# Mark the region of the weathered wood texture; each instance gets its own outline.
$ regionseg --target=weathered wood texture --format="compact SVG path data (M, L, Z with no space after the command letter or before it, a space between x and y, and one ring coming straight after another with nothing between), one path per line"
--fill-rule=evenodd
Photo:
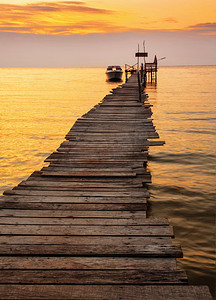
M32 174L17 186L4 192L4 196L0 198L0 299L123 299L170 300L177 299L195 300L212 299L207 288L188 286L185 272L176 268L176 258L183 257L180 245L172 245L173 231L167 220L162 218L146 218L147 201L150 195L144 183L151 182L151 175L147 170L148 152L149 146L161 146L165 142L150 140L159 138L151 118L151 105L146 101L140 104L136 78L134 74L127 83L115 89L97 105L77 120L58 149L46 158L45 162L50 165Z
M145 286L135 285L43 285L18 285L10 284L4 285L4 284L0 286L0 294L6 296L2 299L17 299L21 300L26 299L57 299L78 300L82 299L91 300L120 300L118 299L126 300L130 299L143 300L194 300L211 300L212 298L206 286L187 286L165 285L149 285Z

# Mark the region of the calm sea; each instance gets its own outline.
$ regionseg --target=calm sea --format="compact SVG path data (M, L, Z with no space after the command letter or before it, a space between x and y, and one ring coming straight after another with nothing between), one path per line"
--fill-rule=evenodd
M214 234L215 208L215 166L216 156L215 133L216 67L163 67L159 68L157 85L148 85L146 91L149 95L150 102L154 105L153 110L154 123L162 140L166 140L166 145L162 147L151 147L149 168L152 174L152 184L148 186L151 194L149 209L149 215L168 217L174 228L176 238L175 241L181 244L184 252L184 259L179 260L179 267L184 269L187 273L191 284L207 284L214 294L215 279L214 272L215 253ZM35 170L39 170L44 165L43 160L58 147L77 118L86 112L101 100L117 84L107 82L105 76L105 68L1 68L0 73L0 178L0 188L1 192L8 188L16 185Z

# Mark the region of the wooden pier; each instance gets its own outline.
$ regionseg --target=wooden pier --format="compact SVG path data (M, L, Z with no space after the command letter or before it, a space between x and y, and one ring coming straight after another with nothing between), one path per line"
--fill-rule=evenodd
M0 239L0 299L123 299L170 300L187 299L207 300L211 298L207 287L188 286L186 273L176 267L176 259L183 257L180 245L172 244L173 230L166 219L146 217L147 203L149 193L145 185L151 182L151 176L147 168L148 150L150 146L164 145L162 141L154 140L159 137L152 122L151 106L143 95L141 103L137 83L137 75L133 74L126 83L115 89L85 115L78 119L59 148L46 159L49 165L34 173L27 179L11 190L7 190L1 198L0 223L1 234Z

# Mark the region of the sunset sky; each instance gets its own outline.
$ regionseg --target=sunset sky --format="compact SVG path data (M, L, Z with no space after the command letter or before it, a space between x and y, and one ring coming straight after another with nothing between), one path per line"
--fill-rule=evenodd
M162 65L190 65L216 64L216 0L156 0L152 1L142 0L109 0L63 1L47 0L43 1L21 0L0 0L0 29L1 51L0 66L4 67L29 66L55 66L59 67L82 66L104 66L108 64L135 63L134 53L139 42L140 46L145 39L150 61L156 53L159 58L166 55L167 59L161 62Z

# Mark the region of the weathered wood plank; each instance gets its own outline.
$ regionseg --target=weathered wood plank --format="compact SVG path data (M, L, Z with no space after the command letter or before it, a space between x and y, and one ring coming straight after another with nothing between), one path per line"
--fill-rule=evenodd
M122 187L111 187L113 188L107 187L100 187L96 186L94 187L90 187L82 186L84 187L71 186L69 182L64 184L65 185L60 184L60 185L56 183L54 186L54 184L50 185L45 182L36 182L29 185L30 184L20 184L16 187L13 188L13 192L15 190L23 190L27 191L29 190L34 191L32 190L49 191L59 191L57 190L64 191L78 191L77 196L79 196L85 192L85 193L89 192L89 196L91 196L92 192L96 193L113 191L117 192L117 195L121 195L120 194L124 196L126 192L133 193L134 191L134 195L136 198L138 194L143 196L142 190L139 189L143 189L144 194L145 193L145 189L144 188L134 187L126 187L128 186Z
M0 285L0 299L44 299L45 294L47 299L65 299L69 300L73 299L81 300L79 299L92 300L117 300L121 299L126 300L132 299L141 300L183 300L181 299L190 300L211 300L212 298L207 287L201 286L191 286L185 285L181 286L175 285L148 285L144 286L136 285L43 285L15 285L11 284L3 285Z
M116 219L114 218L121 219L142 219L146 221L146 222L153 222L151 223L157 222L157 219L153 218L153 219L148 218L147 220L145 219L146 215L146 212L140 211L142 212L132 211L121 211L123 212L115 211L71 211L47 210L27 210L5 209L1 209L0 212L0 217L12 218L15 217L27 217L38 218L36 217L45 218L96 218L101 219L99 218L106 219ZM168 220L166 219L160 219L164 224L168 224Z
M24 270L32 269L36 270L51 269L60 270L62 269L66 270L71 269L111 269L131 269L164 270L162 269L170 270L174 270L176 267L176 262L174 258L141 258L143 259L127 257L127 258L118 257L112 258L114 257L81 257L77 256L71 257L49 257L49 259L46 257L33 256L29 257L24 256L22 257L2 256L4 257L0 257L0 269L3 270L17 269Z
M104 183L104 185L109 184L116 184L120 186L123 185L136 184L142 182L141 177L137 176L136 178L115 178L115 181L113 181L113 178L87 178L83 177L77 178L78 177L70 178L62 177L56 178L40 176L42 175L42 172L40 171L35 171L29 176L27 180L47 181L58 182L73 182L78 183L82 182L89 183Z
M180 270L170 270L166 271L162 270L158 271L154 270L148 270L150 271L140 269L136 270L110 270L105 270L2 270L0 273L0 283L5 284L9 283L12 284L16 283L23 284L92 284L166 284L187 284L187 278L184 272Z
M113 217L112 219L100 218L79 218L69 217L65 218L59 217L41 217L39 215L34 217L30 216L20 217L14 217L0 216L0 225L7 224L16 224L16 225L20 224L25 225L29 224L36 225L92 225L146 225L168 225L168 220L163 218L159 219L155 219L151 218L145 219L142 215L142 218L135 218L137 219L129 218L122 218L118 219Z
M95 124L94 124L87 126L83 125L79 125L73 126L69 132L72 133L82 134L85 132L97 134L95 133L104 133L108 135L113 135L111 134L120 135L121 133L124 135L138 135L138 133L143 134L144 131L149 132L154 132L155 130L155 126L154 126L150 123L148 123L145 127L143 126L137 126L136 131L135 128L129 125L122 125L118 127L106 124L99 126L95 126Z
M101 249L105 249L108 254L108 251L114 251L112 247L127 251L127 247L131 247L135 249L136 246L140 246L159 245L160 247L163 245L166 247L171 244L171 237L165 237L141 236L137 237L131 236L89 236L47 236L15 235L0 235L1 249L2 253L6 255L16 250L17 254L24 254L28 255L33 254L38 255L44 251L48 253L50 252L55 253L55 251L65 251L66 256L66 249L70 253L74 249L83 248L83 245L88 246L97 246ZM7 246L11 246L13 245L16 246L8 250ZM23 249L28 252L22 252L20 246L24 247ZM44 248L46 244L48 247ZM128 256L129 251L126 252ZM55 246L61 246L56 248ZM68 245L68 248L65 247Z
M40 202L12 201L4 201L0 202L0 208L14 209L31 210L59 210L82 211L117 211L145 211L146 209L146 203L141 204L139 203L133 203L119 204L121 203L113 204L97 204L93 203L85 204L78 203L62 202L58 201L54 202L54 198L53 201L40 203L42 202L38 201Z
M66 144L61 144L61 145L57 150L58 152L63 151L67 152L70 151L72 155L74 153L75 155L78 151L79 153L81 152L83 156L88 155L88 153L91 153L93 155L103 152L104 155L118 155L121 153L122 155L133 154L138 154L142 151L147 151L148 149L148 147L146 146L142 146L142 149L133 147L128 147L128 149L125 148L127 147L122 147L120 143L120 145L113 145L111 148L111 146L108 148L102 146L104 145L98 145L98 147L91 144L89 147L85 146L80 146L77 144L71 144L71 141L67 141L70 143ZM119 149L121 149L121 152L119 152Z
M45 169L42 174L44 176L62 176L87 177L136 177L136 173L132 172L123 172L107 171L99 170L99 168L96 172L95 170L91 171L75 171L77 170L71 171L58 171L60 170L53 171L46 169Z
M147 163L147 158L145 158L139 161L133 160L128 161L130 160L115 161L115 158L103 161L97 161L97 159L93 160L88 160L88 158L74 159L68 159L64 157L65 158L54 158L46 159L45 162L49 162L52 164L61 164L65 166L69 166L72 168L80 170L81 169L85 169L100 170L105 171L103 170L108 170L112 171L113 168L124 169L125 165L130 164L132 170L137 167L143 167L143 163Z
M0 225L9 225L13 224L18 225L56 225L83 225L81 226L88 225L92 225L90 226L99 225L125 225L123 226L132 225L146 225L145 221L142 219L138 220L128 219L105 219L101 219L103 218L98 219L90 218L91 219L83 218L73 219L65 218L67 219L60 218L56 219L52 218L45 219L47 218L14 218L10 219L2 218L4 219L0 219Z
M66 166L68 165L72 165L74 169L75 168L80 170L81 169L88 169L90 168L94 170L101 170L105 171L109 170L112 171L112 169L121 169L122 171L126 170L125 165L130 164L132 171L136 166L140 167L143 167L143 164L147 162L147 158L145 158L138 160L133 159L127 160L129 159L116 160L113 158L105 159L107 158L101 159L94 158L88 159L88 157L84 158L77 158L67 159L67 157L61 157L59 158L50 158L45 160L45 162L58 163L65 164Z
M134 127L136 124L142 124L151 123L152 121L152 119L151 118L145 119L135 119L137 118L129 119L115 119L109 118L111 119L106 119L106 120L102 118L100 119L90 118L90 117L88 118L78 118L76 122L76 124L82 123L83 124L90 124L94 123L101 124L107 123L114 124L128 124L132 125L133 123Z
M112 142L118 142L138 144L139 143L143 143L148 139L160 138L158 137L160 136L156 133L146 133L146 135L145 136L137 137L132 137L132 138L125 136L126 137L110 136L110 137L106 139L106 137L102 135L101 136L99 135L93 137L93 136L89 134L86 136L79 135L81 136L73 135L67 135L66 138L67 140L82 141L88 142L90 143L94 138L94 143L97 142L107 142L105 143Z
M116 151L113 153L107 150L108 153L105 153L104 149L101 150L97 148L97 150L95 150L95 149L90 152L91 153L91 157L88 159L94 158L98 158L98 160L108 158L115 158L116 160L121 159L126 159L135 158L133 159L145 158L147 155L148 157L148 152L146 151L131 153L120 153L117 151ZM57 152L53 152L50 156L49 154L48 158L55 158L66 157L67 159L76 157L80 158L88 156L89 150L90 148L85 150L85 153L80 153L80 150L76 150L76 148L75 147L76 153L75 150L73 154L67 153L69 154L64 154Z
M33 180L27 179L26 181L22 181L18 186L49 186L68 187L72 187L77 189L86 188L84 189L93 188L104 188L106 189L111 188L115 188L120 190L123 189L128 188L126 189L135 188L142 188L142 181L138 182L131 183L125 182L99 182L80 181L76 181L72 179L67 181L50 180L50 178L48 177L41 177L46 180L37 179Z
M95 141L92 140L91 143L90 143L86 141L79 141L67 140L68 144L64 144L71 147L76 147L76 146L83 149L84 147L89 149L92 148L98 148L96 149L104 148L102 149L107 148L105 149L112 148L119 149L119 151L123 151L122 150L127 148L128 147L130 149L141 150L147 146L148 146L148 140L144 140L141 142L136 142L128 141L126 142L118 140L118 143L116 143L112 141L106 140L107 141L102 141L99 143Z
M115 197L111 195L104 194L99 196L92 195L90 196L87 192L86 194L87 196L82 195L78 196L72 195L65 195L61 193L61 195L57 195L57 191L52 195L10 195L2 197L2 202L0 202L0 203L7 202L12 202L17 203L15 202L32 203L57 203L86 204L88 208L90 203L91 204L102 204L106 205L111 204L111 205L120 204L126 204L130 205L135 204L146 204L147 198L146 200L147 197L134 197L119 195L121 196Z
M58 196L65 197L86 197L86 200L90 199L90 197L113 197L117 198L122 197L126 197L135 198L140 197L145 198L149 197L149 193L146 189L135 191L113 191L109 189L106 191L98 191L93 189L91 190L86 191L84 190L80 191L66 190L67 191L60 190L53 188L53 189L49 191L43 190L35 190L31 189L31 190L26 189L20 190L21 189L6 190L3 195L15 195L20 196L18 195L35 196L49 196L60 197ZM74 200L72 198L70 202Z
M2 235L70 235L89 235L98 236L96 235L105 236L162 236L166 236L173 237L172 227L162 225L160 226L142 226L138 225L132 226L134 225L124 226L101 226L97 225L93 226L71 225L66 226L57 224L56 226L52 225L9 225L5 226L0 224L0 231Z
M105 244L101 245L91 245L84 243L80 245L62 244L45 244L41 245L33 244L25 245L27 244L4 244L0 245L0 255L29 255L62 256L68 256L109 257L120 257L161 258L181 258L183 257L180 245L128 245L118 246L120 245L110 245L111 249Z

